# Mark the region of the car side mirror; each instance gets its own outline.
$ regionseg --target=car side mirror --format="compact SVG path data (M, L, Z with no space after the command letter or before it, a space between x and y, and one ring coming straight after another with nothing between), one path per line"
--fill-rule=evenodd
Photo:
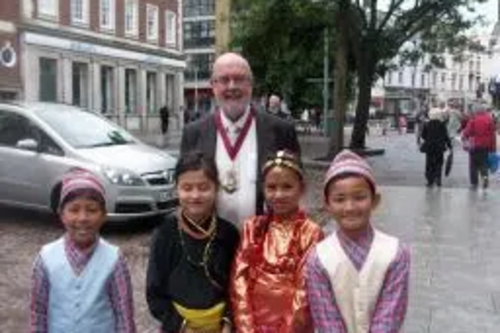
M31 138L26 138L28 139L23 139L19 140L16 144L16 147L21 149L33 151L37 151L39 146L39 143L35 140Z

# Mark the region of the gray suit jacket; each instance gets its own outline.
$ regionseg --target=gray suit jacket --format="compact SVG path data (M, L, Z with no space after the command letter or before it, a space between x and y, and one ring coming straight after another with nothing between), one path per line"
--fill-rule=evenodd
M258 169L259 172L257 184L257 203L256 212L260 215L263 211L264 198L262 190L262 176L260 172L265 162L279 150L285 149L295 153L300 157L300 147L295 128L291 122L278 118L280 117L263 112L256 112L256 118ZM214 113L210 113L201 119L186 126L183 131L181 143L181 154L193 151L201 151L203 155L215 159L217 134Z

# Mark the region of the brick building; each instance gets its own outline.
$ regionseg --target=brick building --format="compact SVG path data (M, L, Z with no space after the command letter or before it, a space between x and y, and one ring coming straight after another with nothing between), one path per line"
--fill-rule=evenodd
M20 11L20 6L19 1L2 1L0 4L0 99L17 98L22 90L21 77L21 70L19 58L19 40L16 27L18 20L18 14ZM11 57L6 63L3 59L11 55Z
M156 127L158 109L164 105L177 112L183 104L183 73L185 66L182 38L182 0L17 0L19 1L0 1L0 50L4 49L6 58L10 60L9 49L14 50L16 62L0 66L0 97L14 97L31 101L53 101L77 105L107 115L131 129L145 129Z

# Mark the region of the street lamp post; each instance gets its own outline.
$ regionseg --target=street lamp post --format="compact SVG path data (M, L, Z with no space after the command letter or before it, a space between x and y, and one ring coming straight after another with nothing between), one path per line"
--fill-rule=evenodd
M329 89L329 56L328 33L328 27L325 26L323 32L324 45L323 56L323 116L323 132L326 137L329 133L328 132L328 111ZM320 3L322 0L312 0L313 3Z
M198 79L198 68L196 64L195 63L193 68L194 70L195 88L195 115L198 116Z
M328 30L326 26L324 29L324 51L323 58L324 56L323 63L323 131L324 135L328 135L328 110L329 88L329 83L328 85L329 77L329 57L328 34Z

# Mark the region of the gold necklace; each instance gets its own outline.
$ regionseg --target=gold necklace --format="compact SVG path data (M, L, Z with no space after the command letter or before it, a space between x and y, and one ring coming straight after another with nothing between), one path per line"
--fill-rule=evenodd
M207 242L204 248L201 262L195 261L191 256L187 248L182 229L179 225L178 231L179 229L180 242L187 259L190 263L196 266L203 267L207 265L211 246L216 234L215 230L217 223L217 219L213 216L211 221L211 225L209 229L213 229ZM181 218L184 217L184 214L181 214Z
M211 247L216 235L217 220L214 214L211 223L214 226L209 228L213 230L204 248L201 262L198 262L191 258L187 248L182 230L180 226L178 228L180 239L181 246L186 256L187 261L194 266L203 268L205 276L211 284L217 288L222 290L223 288L211 275L208 266L209 259L211 252Z
M216 223L216 218L215 214L211 214L211 220L208 229L205 229L202 227L196 222L184 213L181 213L182 218L188 222L190 226L191 226L199 232L203 234L206 238L208 237L214 232Z

